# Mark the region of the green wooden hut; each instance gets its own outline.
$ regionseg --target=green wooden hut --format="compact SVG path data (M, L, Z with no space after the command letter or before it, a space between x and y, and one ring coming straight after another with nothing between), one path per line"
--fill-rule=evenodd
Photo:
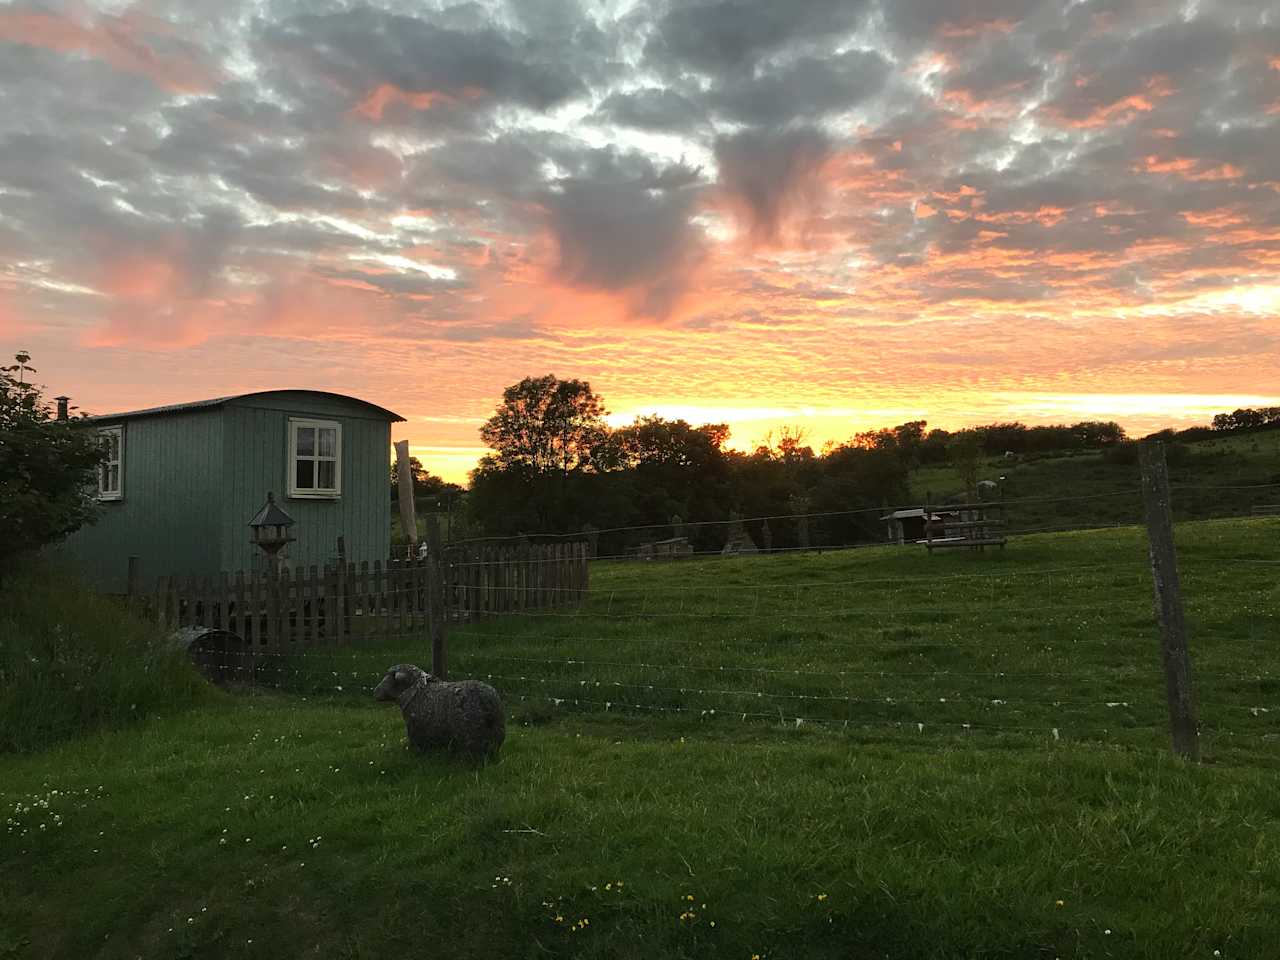
M389 476L391 424L404 419L382 407L349 396L310 390L271 390L84 419L84 427L101 433L111 453L100 473L98 495L103 507L101 519L71 536L59 549L58 555L98 589L113 593L126 592L130 556L134 558L139 586L150 589L158 576L212 575L262 569L263 553L251 544L249 523L264 505L269 491L296 522L291 531L297 540L287 548L285 566L320 566L337 558L338 537L342 536L348 561L386 560L390 555Z

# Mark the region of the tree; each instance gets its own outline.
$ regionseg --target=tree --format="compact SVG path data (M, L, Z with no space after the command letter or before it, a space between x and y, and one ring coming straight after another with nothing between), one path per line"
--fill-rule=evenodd
M462 487L430 473L418 458L411 456L409 462L413 485L415 502L430 505L432 509L440 510L440 504L453 502L464 492ZM398 467L394 462L390 468L390 483L391 499L394 503L398 498Z
M1272 428L1280 426L1280 407L1263 407L1259 408L1246 408L1238 409L1229 414L1225 413L1215 415L1212 420L1213 429L1220 431L1245 430L1264 428Z
M976 499L976 488L978 475L982 460L982 448L979 435L975 431L967 430L955 434L948 449L949 459L964 487L967 495L971 500Z
M38 372L27 364L31 356L21 351L12 366L0 367L0 570L12 564L18 557L59 540L95 519L99 508L94 497L97 485L96 473L104 455L97 433L75 426L75 421L57 421L38 387L26 381L26 374Z
M603 401L584 380L558 380L554 375L526 378L504 390L503 399L495 413L481 428L481 439L495 451L493 461L501 469L519 469L537 475L559 471L563 476L593 464L593 455L608 437L608 429L603 420L606 412Z

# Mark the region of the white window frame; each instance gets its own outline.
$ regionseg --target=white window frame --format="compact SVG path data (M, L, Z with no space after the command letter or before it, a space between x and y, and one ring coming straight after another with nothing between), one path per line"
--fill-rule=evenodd
M339 499L342 489L342 425L339 421L289 417L288 422L287 467L287 488L291 499ZM298 431L303 428L333 428L336 432L335 457L319 457L318 431L316 438L316 454L300 458L313 462L313 482L319 477L318 462L332 460L335 464L333 489L315 488L300 488L296 485L298 454Z
M115 438L116 455L115 459L105 460L99 465L97 473L97 499L101 501L118 501L123 499L124 491L124 432L122 425L102 428L97 431L100 439ZM114 465L116 469L116 488L112 491L105 488L104 483L108 469Z

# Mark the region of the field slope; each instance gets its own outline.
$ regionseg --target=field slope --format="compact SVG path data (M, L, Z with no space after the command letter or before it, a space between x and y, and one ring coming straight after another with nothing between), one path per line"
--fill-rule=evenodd
M373 651L317 651L279 666L284 691L239 691L182 714L92 735L28 756L0 758L0 800L9 821L0 839L0 957L521 957L1270 958L1280 937L1280 747L1275 546L1280 520L1186 524L1178 530L1209 763L1193 768L1169 758L1141 532L1133 529L1016 539L1003 554L926 557L910 549L597 568L589 601L551 614L498 617L452 630L453 675L489 676L511 704L513 720L501 762L481 769L407 753L397 712L368 701L367 688L390 662L429 659L418 641Z

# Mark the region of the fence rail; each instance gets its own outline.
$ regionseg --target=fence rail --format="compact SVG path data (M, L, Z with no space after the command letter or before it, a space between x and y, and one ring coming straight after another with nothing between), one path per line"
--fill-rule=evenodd
M545 545L475 546L445 549L442 556L355 563L339 563L262 572L159 578L150 604L153 617L168 629L198 627L231 635L249 651L373 642L428 632L437 618L444 622L470 620L489 615L578 605L589 590L588 551L585 541Z

